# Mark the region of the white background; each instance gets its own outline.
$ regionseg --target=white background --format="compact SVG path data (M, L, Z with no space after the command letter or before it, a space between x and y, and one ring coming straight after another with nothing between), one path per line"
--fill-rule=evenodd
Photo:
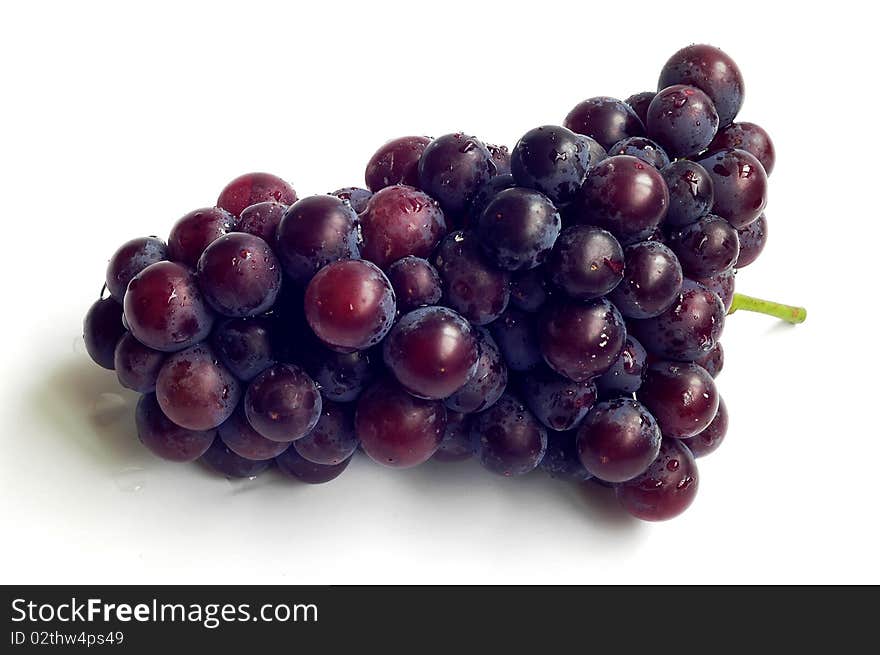
M878 201L876 38L861 3L717 3L447 2L191 3L5 3L0 16L0 59L3 69L0 133L0 219L3 229L0 497L0 582L313 583L418 582L880 582L878 523L880 436L877 399ZM82 316L101 288L106 261L118 244L134 236L166 233L176 218L194 208L212 204L225 182L242 172L267 169L292 181L301 196L363 182L363 166L377 146L393 136L464 131L511 145L530 127L560 121L576 102L594 95L626 96L652 87L668 55L694 41L718 44L737 60L746 78L747 99L741 116L769 129L779 152L769 202L770 242L761 260L738 276L738 290L809 306L809 321L793 328L744 312L730 319L723 341L728 361L719 382L732 416L727 443L701 464L700 494L692 508L677 521L650 525L628 518L600 488L587 495L538 474L514 481L491 476L474 463L389 471L360 458L335 483L313 487L288 483L274 475L234 484L194 466L154 460L137 442L132 419L134 396L118 389L114 374L90 365L80 339Z

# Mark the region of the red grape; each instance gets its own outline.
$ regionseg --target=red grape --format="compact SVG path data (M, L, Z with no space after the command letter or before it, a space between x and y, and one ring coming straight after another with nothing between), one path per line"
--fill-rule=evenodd
M471 375L463 386L444 400L447 408L456 412L473 413L483 411L495 403L505 390L508 379L508 372L499 348L485 327L475 328L475 335L478 343L479 355L476 367Z
M274 248L275 246L277 229L282 217L287 210L289 206L273 201L267 201L254 204L244 209L241 213L236 224L236 231L251 234L264 240Z
M740 246L739 256L736 263L736 268L739 269L749 265L755 261L761 253L765 247L768 235L768 229L766 216L762 213L757 219L745 227L737 230L739 236Z
M109 262L106 274L106 284L108 292L118 303L122 303L129 283L132 278L151 264L169 259L166 244L161 240L155 237L144 237L130 240L124 244L114 253Z
M728 427L728 416L726 406L720 395L718 409L715 416L708 426L701 432L686 441L687 446L691 451L695 458L703 457L715 451L722 443L726 435Z
M707 155L698 162L707 170L713 181L714 194L713 213L727 219L734 228L742 229L759 217L767 204L767 176L759 161L751 154L743 150L724 150Z
M468 210L477 192L497 171L492 154L479 139L461 133L442 135L429 143L422 154L418 165L419 187L438 201L450 220L458 219Z
M442 297L442 282L438 271L427 260L413 256L407 256L395 262L387 269L386 274L395 292L398 311L406 312L421 306L436 305Z
M211 243L222 236L234 231L235 227L235 219L233 215L221 208L204 208L190 212L178 220L172 228L168 241L168 258L191 268L195 268L202 253Z
M87 352L95 363L106 369L114 370L114 356L117 345L126 332L123 322L123 315L122 306L112 298L97 299L91 306L84 319L83 326L83 336Z
M472 416L468 414L447 410L447 424L443 437L437 450L432 457L433 460L444 462L460 462L471 458L476 452L479 445L471 431Z
M219 438L215 438L211 446L201 457L201 461L217 472L229 478L252 478L267 470L272 463L271 459L259 461L241 457L232 450Z
M577 225L565 229L557 240L547 265L548 271L554 283L561 288L572 298L578 300L590 300L607 294L620 283L624 275L624 252L616 238L608 231L592 226Z
M289 442L281 442L268 439L259 434L250 424L247 419L243 404L240 403L229 419L219 426L218 431L219 436L227 447L239 456L250 460L261 461L273 458L285 451L290 446Z
M211 344L218 357L240 381L249 381L263 370L275 362L274 352L269 321L261 316L253 318L239 318L225 319L216 326L211 336Z
M160 369L166 358L166 353L152 349L142 344L129 333L125 333L117 343L114 354L114 366L120 385L126 388L142 393L150 393L154 391Z
M480 438L480 461L487 470L507 477L525 474L535 469L543 458L547 447L547 433L544 427L538 422L521 401L508 394L504 394L491 408L475 417L472 426L472 432Z
M178 462L194 461L203 455L211 445L216 435L216 430L190 430L173 423L161 410L155 394L147 394L142 396L137 404L135 417L139 440L152 452L160 458Z
M672 157L679 158L690 156L705 150L716 134L719 122L718 114L709 96L696 87L678 84L662 89L651 102L648 111L646 127L648 134L663 146Z
M543 367L527 374L520 381L521 394L534 415L544 426L554 431L568 431L578 426L596 401L597 393L595 385L591 382L574 382Z
M248 422L262 436L273 441L288 442L304 437L315 427L321 415L322 401L317 385L300 367L287 364L276 364L261 372L250 384L244 397L244 408Z
M652 364L647 369L644 381L638 393L638 397L655 417L662 433L665 438L686 438L694 436L706 428L714 417L718 409L719 397L714 381L705 369L693 363L660 361Z
M699 477L694 457L683 442L673 439L664 439L657 457L645 473L616 487L616 495L624 509L635 517L649 521L659 521L671 519L685 511L692 504L698 489Z
M292 445L302 457L314 463L328 465L337 465L348 459L357 449L359 442L355 433L354 420L354 406L323 401L321 415L315 427L305 436L295 441Z
M283 473L307 484L321 484L331 481L339 476L350 465L351 457L338 464L330 465L317 464L305 459L293 448L288 448L285 452L275 458L275 462Z
M645 136L644 125L631 107L618 99L607 97L594 97L582 102L572 109L566 117L564 123L565 127L576 133L588 136L596 140L603 148L607 149L623 139L632 136Z
M511 154L511 171L518 185L538 191L547 196L552 203L563 204L571 201L581 184L591 164L591 152L583 136L575 133L565 127L550 125L546 125L529 131L517 142Z
M374 193L382 189L393 185L402 184L413 186L418 186L418 165L420 157L431 140L427 137L417 136L409 136L390 140L378 149L368 162L365 173L365 181L368 188Z
M239 216L244 209L258 203L272 201L287 205L293 204L297 199L296 193L290 185L279 177L266 173L257 172L242 175L232 181L224 187L217 201L217 207L224 209L234 215Z

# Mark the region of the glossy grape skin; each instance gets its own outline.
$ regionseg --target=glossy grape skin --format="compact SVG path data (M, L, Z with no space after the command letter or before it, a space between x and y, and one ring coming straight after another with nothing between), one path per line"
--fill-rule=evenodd
M523 376L520 382L520 391L523 399L536 418L548 429L559 432L571 430L578 426L597 399L597 391L593 382L574 382L555 373L544 366Z
M477 342L479 355L475 369L462 387L445 399L446 407L456 413L474 413L483 411L495 403L507 388L508 376L507 367L496 343L486 328L476 328L474 332Z
M646 406L656 419L664 438L686 438L694 436L707 427L717 412L719 401L719 396L713 379L705 369L693 363L658 361L650 365L646 372L644 381L637 395L640 401Z
M508 189L517 188L517 184L512 174L507 173L494 176L490 179L478 189L467 213L458 221L460 228L475 228L479 219L489 202L495 198L500 192Z
M177 425L167 418L161 409L154 394L145 394L138 400L135 415L138 437L142 444L158 457L175 462L189 462L197 459L206 452L215 438L216 430L190 430Z
M435 254L434 263L444 282L444 303L476 325L485 325L495 320L507 307L509 300L509 274L494 267L484 258L476 236L472 231L456 231L448 235L440 244Z
M548 433L548 442L546 451L539 465L541 469L547 472L551 477L567 482L583 482L592 478L591 474L585 469L580 461L576 447L576 429L568 432L556 432L552 431Z
M714 347L694 362L705 369L713 378L717 377L723 369L724 361L724 351L721 342L716 342Z
M575 106L565 118L564 126L575 133L585 135L594 139L606 150L623 139L633 136L645 136L644 125L635 112L629 105L617 99L608 97L595 97L584 101Z
M709 425L702 431L685 442L695 458L699 458L714 452L722 443L726 435L728 428L728 414L723 398L719 398L719 402L718 409L715 416Z
M114 353L114 368L121 386L142 393L149 393L154 392L159 371L167 354L145 346L135 339L130 333L126 332L118 341Z
M221 192L216 203L217 207L224 209L235 216L239 216L244 209L258 203L272 201L289 206L297 200L296 192L289 184L280 178L271 174L257 172L242 175L228 183Z
M509 394L505 393L492 407L476 416L472 424L472 434L479 439L481 465L491 472L508 477L526 474L536 468L544 456L547 446L547 433L545 429L520 400Z
M738 122L721 129L708 147L709 153L729 149L738 149L747 151L755 157L762 165L768 177L772 172L775 165L775 147L768 133L761 127L751 122Z
M630 106L642 122L644 124L647 119L647 111L650 103L656 95L656 92L650 91L644 91L632 95L625 100L626 104Z
M767 176L759 161L751 154L743 150L726 150L710 154L698 162L707 170L713 181L714 197L712 212L726 219L735 229L742 229L760 216L767 204Z
M341 475L351 462L351 457L338 464L332 465L326 465L314 463L304 458L293 448L289 448L274 459L281 472L304 483L311 484L320 484L329 482Z
M84 319L83 326L83 337L88 354L97 365L109 370L114 370L114 354L118 343L126 332L122 321L123 315L122 306L111 297L98 300L91 305Z
M119 304L123 302L128 285L132 278L151 264L168 259L167 246L163 241L155 237L144 237L133 239L125 243L114 253L109 262L106 273L106 284L108 292Z
M622 240L637 236L659 225L666 215L669 203L669 193L663 178L655 168L635 157L624 155L617 155L604 160L590 170L572 206L572 211L578 223L603 227Z
M656 141L674 158L686 157L701 152L706 149L717 133L719 122L718 115L710 98L702 91L696 87L684 85L674 85L660 90L649 106L646 127L648 135Z
M719 117L720 126L725 127L733 121L742 106L744 95L744 84L742 75L736 63L725 53L719 49L709 45L699 44L687 46L675 53L664 65L659 78L658 90L677 84L691 85L700 89L707 94L715 106Z
M662 243L651 241L631 245L624 250L625 267L622 281L611 293L609 298L618 308L623 316L640 319L656 316L662 313L674 303L680 292L683 279L683 272L677 257L672 250Z
M392 327L396 312L396 300L391 284L379 268L370 262L359 260L344 260L330 264L319 271L307 285L304 302L306 319L313 332L323 342L333 348L343 350L364 349L379 343Z
M289 364L275 364L262 372L252 380L245 394L244 407L247 419L251 426L262 436L273 441L288 442L304 437L314 428L320 418L322 407L322 399L316 383L300 367Z
M195 275L185 266L171 262L159 262L149 266L131 280L124 301L125 316L132 334L143 344L160 351L171 352L181 350L207 338L211 331L214 321L214 315L209 308L196 282Z
M728 270L710 277L695 280L718 295L721 300L726 314L730 309L735 291L735 270Z
M512 275L510 281L510 305L523 311L530 312L537 312L545 303L549 297L545 279L546 271L544 266L517 272Z
M435 305L440 301L443 292L440 274L432 264L425 259L413 256L407 256L395 262L387 269L386 274L395 292L399 312L407 312L418 307Z
M386 366L406 390L418 397L431 400L444 399L461 389L475 372L479 356L478 341L474 330L466 320L454 311L445 307L423 307L405 314L394 326L383 344L383 356Z
M607 294L620 283L624 274L624 253L619 241L609 232L597 227L577 225L565 229L555 243L547 267L552 281L574 299L581 300L590 300Z
M396 468L409 468L422 463L431 457L438 448L445 432L447 420L445 407L441 402L415 398L394 380L387 377L381 379L365 390L358 401L355 419L356 433L366 454L377 463Z
M499 268L511 271L535 268L546 260L561 230L561 218L553 203L540 192L520 187L502 190L487 205L478 220L477 235L482 249L489 261Z
M275 363L272 328L270 322L261 316L253 318L235 318L225 319L216 325L211 336L211 344L218 357L240 381L249 381L262 371Z
M287 209L277 229L276 251L286 276L299 286L305 286L322 267L336 261L361 258L358 243L357 215L348 203L332 195L317 195L301 199Z
M442 135L430 142L423 152L418 164L419 188L438 200L448 219L453 221L465 214L477 192L497 171L492 154L479 139L461 133Z
M191 268L195 268L202 253L215 240L234 231L235 227L235 217L225 210L218 208L204 208L190 212L178 220L173 226L168 239L167 254L170 260L187 266Z
M613 483L624 482L644 473L659 454L661 443L661 433L656 420L642 403L628 398L618 398L596 404L587 414L579 428L577 438L577 448L582 465L596 478Z
M436 200L416 188L402 185L395 185L383 189L375 193L360 216L360 223L363 240L361 251L363 258L371 261L384 270L394 262L408 255L428 257L447 231L446 219Z
M328 400L336 402L350 402L356 400L364 389L376 378L376 360L381 358L381 354L370 350L363 350L346 353L335 352L320 346L309 353L305 361L306 370L319 386L323 397Z
M496 176L511 174L511 154L507 146L503 145L496 145L486 143L486 147L491 154L493 162L496 168Z
M219 438L215 438L208 450L202 455L201 460L213 470L229 478L253 478L268 469L272 463L271 459L260 461L248 459L240 456L233 451Z
M538 333L538 317L515 308L511 307L488 327L496 342L506 364L510 370L518 372L530 370L542 363L543 359L540 349Z
M528 131L516 144L511 154L510 165L513 176L519 186L536 190L547 196L553 204L563 204L571 201L581 184L591 164L589 147L581 136L564 127L552 125L545 125Z
M766 216L762 213L757 219L745 227L737 230L740 244L740 249L739 256L736 263L736 268L740 269L754 262L762 252L766 244L768 236L768 229Z
M314 428L305 436L293 442L293 447L304 458L314 463L328 465L336 465L346 460L357 450L359 442L355 434L353 405L323 401L321 416Z
M637 321L630 321L629 327L649 353L658 357L680 361L692 361L702 356L713 347L719 338L723 329L725 314L724 306L719 296L698 282L686 279L682 284L681 291L669 308L655 317Z
M618 142L611 147L608 151L608 156L625 155L633 156L643 161L660 170L670 163L669 157L660 145L650 139L643 137L629 137Z
M431 140L422 136L407 136L388 141L376 151L369 161L365 171L365 181L367 186L373 193L390 186L401 184L417 187L419 182L418 171L418 164L423 152Z
M618 500L626 511L637 518L648 521L659 521L671 519L685 511L692 503L697 493L699 480L698 472L693 455L684 443L675 439L664 439L657 457L645 473L616 487L615 490Z
M574 381L583 382L598 376L610 369L622 350L626 336L626 329L622 316L610 302L603 298L584 303L558 303L541 314L539 321L539 339L541 351L545 361L558 373Z
M281 442L267 439L258 433L250 424L247 419L243 404L240 404L233 413L218 429L218 434L226 446L240 457L255 461L263 461L278 456L290 446L290 442Z
M358 187L343 187L329 194L338 198L348 203L355 212L359 215L365 209L369 200L373 195L371 191Z
M665 221L666 225L673 227L683 227L696 221L707 214L712 207L714 200L714 184L707 170L695 162L684 160L679 160L669 164L660 171L667 185L670 198L669 206Z
M624 346L618 358L607 372L600 376L595 381L600 397L607 399L615 396L635 393L641 387L647 363L647 352L638 340L633 335L627 335Z
M230 317L252 317L263 313L272 307L280 291L282 280L281 265L270 246L261 238L245 233L232 233L217 239L206 248L199 260L197 270L197 281L209 305L219 314Z
M433 460L444 462L460 462L471 458L478 450L479 442L471 431L472 415L458 412L447 409L447 424L443 437L437 450L432 457Z
M711 277L732 269L739 255L740 246L737 231L725 220L717 216L710 214L695 222L671 233L667 240L668 245L675 253L682 267L684 274L693 278Z
M236 231L246 233L260 238L274 248L276 240L277 228L289 206L272 201L268 201L251 205L242 211L235 225Z

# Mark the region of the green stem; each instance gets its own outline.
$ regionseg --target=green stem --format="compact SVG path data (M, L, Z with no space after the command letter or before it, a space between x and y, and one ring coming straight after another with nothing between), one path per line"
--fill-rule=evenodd
M776 317L789 323L796 324L804 322L807 316L807 312L806 308L787 305L765 300L742 294L735 293L728 314L732 314L738 310L742 310L756 312Z

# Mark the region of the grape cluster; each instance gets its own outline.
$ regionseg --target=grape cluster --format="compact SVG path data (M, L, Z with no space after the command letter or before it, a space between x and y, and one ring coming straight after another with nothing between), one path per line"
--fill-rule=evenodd
M767 240L767 177L774 167L773 143L756 124L734 122L743 100L743 79L735 63L717 48L697 44L676 52L661 70L659 91L638 93L625 101L599 96L576 105L561 124L532 128L509 150L463 133L392 139L368 159L364 188L350 187L301 199L286 181L265 173L244 174L224 187L214 207L198 209L176 221L166 242L153 236L128 241L109 259L105 296L91 306L84 323L85 342L94 362L117 373L120 384L143 395L135 412L139 439L155 455L178 462L200 460L226 476L251 477L272 466L306 483L325 483L343 472L358 449L380 464L395 468L477 457L487 470L505 476L523 475L540 467L559 479L612 486L624 509L643 520L672 518L690 506L698 487L697 458L718 449L727 431L727 412L714 380L723 367L722 331L733 297L735 271L755 261Z

